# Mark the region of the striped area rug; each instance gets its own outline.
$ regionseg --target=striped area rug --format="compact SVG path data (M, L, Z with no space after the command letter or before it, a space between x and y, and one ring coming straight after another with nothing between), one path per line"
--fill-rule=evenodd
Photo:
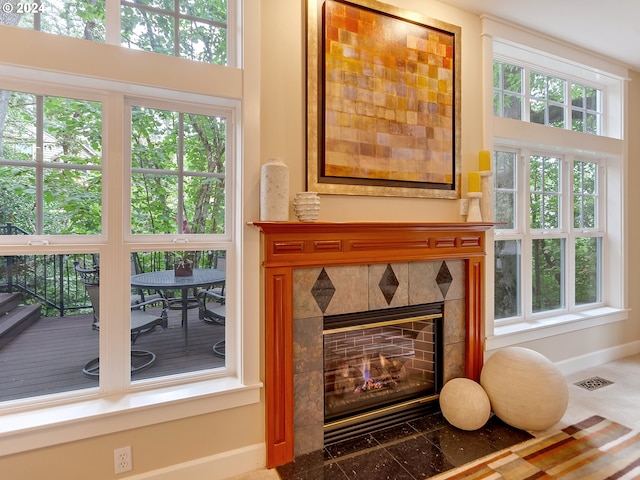
M578 480L623 480L640 479L640 433L622 425L598 416L593 416L579 423L566 427L561 431L542 438L536 438L509 448L432 478L439 480L454 480L458 479L477 480L530 480L553 479Z

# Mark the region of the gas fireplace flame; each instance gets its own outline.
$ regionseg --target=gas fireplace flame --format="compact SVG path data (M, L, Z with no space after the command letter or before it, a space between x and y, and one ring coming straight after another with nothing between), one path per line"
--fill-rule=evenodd
M362 378L363 376L364 381L362 385L356 387L354 391L357 394L365 391L382 389L385 385L380 380L378 375L373 375L372 372L371 362L369 358L364 358L361 368Z

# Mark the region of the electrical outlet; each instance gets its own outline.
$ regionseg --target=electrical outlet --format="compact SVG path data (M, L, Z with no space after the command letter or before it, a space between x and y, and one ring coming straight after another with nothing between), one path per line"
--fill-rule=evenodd
M115 474L127 472L132 470L132 455L130 445L125 447L119 448L114 450L114 458Z
M459 215L464 216L468 215L468 199L464 198L459 200Z

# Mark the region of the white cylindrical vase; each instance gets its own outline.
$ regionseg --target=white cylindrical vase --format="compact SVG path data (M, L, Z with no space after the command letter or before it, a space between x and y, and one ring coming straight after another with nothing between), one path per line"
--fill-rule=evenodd
M261 166L260 203L260 221L289 221L289 169L280 158L270 158Z

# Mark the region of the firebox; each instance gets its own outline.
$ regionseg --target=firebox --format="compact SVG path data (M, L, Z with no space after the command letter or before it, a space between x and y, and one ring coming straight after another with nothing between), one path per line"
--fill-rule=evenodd
M423 415L428 411L437 408L438 395L442 387L442 340L443 302L431 303L324 317L323 337L324 347L324 427L325 445L350 436Z

